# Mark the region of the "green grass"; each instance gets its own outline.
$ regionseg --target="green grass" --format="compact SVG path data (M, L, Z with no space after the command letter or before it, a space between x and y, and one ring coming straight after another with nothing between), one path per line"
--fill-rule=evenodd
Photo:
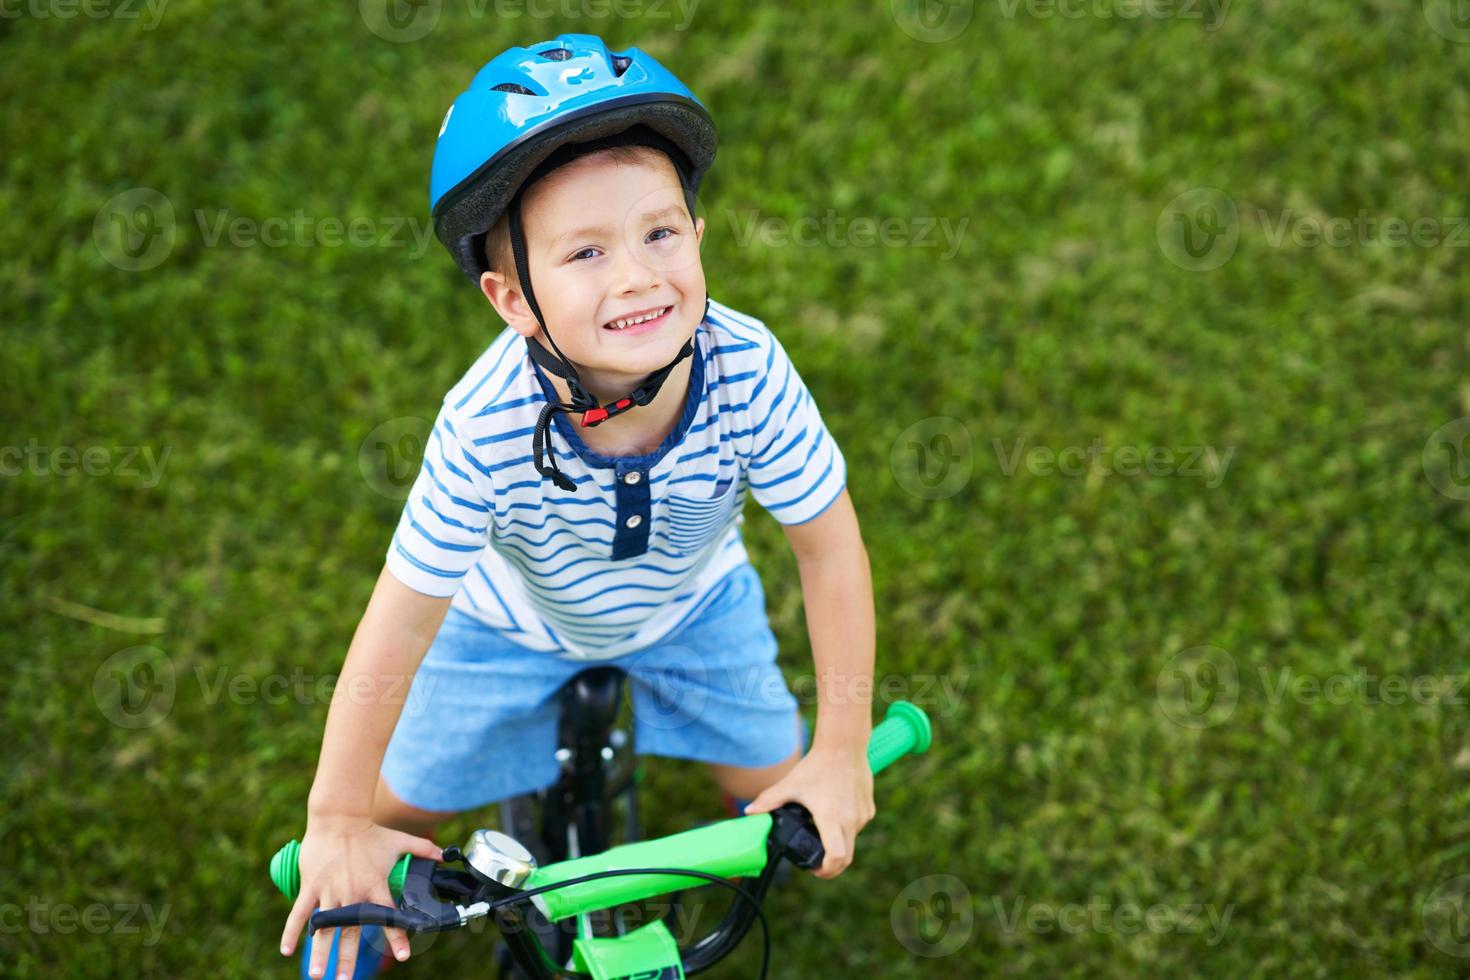
M5 447L144 447L169 454L160 478L23 473L0 477L0 608L5 670L0 971L11 976L291 976L275 949L286 909L263 873L270 852L300 829L327 705L206 697L198 678L335 673L379 567L399 508L362 478L358 448L387 419L424 417L500 327L439 248L208 245L205 232L218 214L424 220L432 140L445 107L483 61L506 45L582 29L651 51L692 84L720 124L721 153L705 189L705 264L714 297L770 323L799 365L843 448L874 569L882 676L949 681L958 701L931 697L936 748L879 781L880 814L836 883L801 878L771 900L780 976L1451 976L1466 970L1425 901L1467 867L1470 737L1464 701L1390 704L1370 692L1328 702L1276 692L1283 669L1317 682L1344 675L1465 678L1470 504L1433 488L1450 473L1430 434L1470 412L1465 324L1470 290L1463 247L1305 246L1272 240L1281 216L1447 218L1470 214L1470 50L1432 29L1443 3L1237 4L1215 32L1183 19L1036 16L983 0L956 39L923 44L897 28L888 6L701 4L683 33L666 20L493 18L455 1L423 40L389 44L366 29L355 5L170 3L159 22L25 17L0 21L0 354ZM820 217L967 220L958 248L740 243L751 219ZM1022 438L1027 446L1234 450L1222 480L1105 471L1076 477L1002 465ZM163 651L178 682L168 718L138 731L112 724L93 699L93 677L111 654L144 643ZM1199 186L1226 193L1238 211L1239 247L1217 270L1196 273L1167 260L1155 228L1169 201ZM166 194L176 214L176 244L156 268L130 272L108 264L93 235L104 202L139 186ZM890 924L912 881L954 875L970 894L971 934L947 957L912 956ZM752 506L747 533L791 677L811 670L794 563L775 524ZM1235 710L1208 728L1175 724L1173 657L1201 644L1225 650L1236 669ZM954 495L932 501L906 491L909 426L942 415L970 436L969 477ZM1228 909L1224 935L1111 928L1046 929L1046 910L1089 905ZM155 943L141 930L41 931L21 922L24 906L143 905L168 914ZM695 766L650 764L656 831L717 815L713 787ZM476 975L492 936L440 937L409 974ZM160 624L93 622L67 602ZM753 975L752 947L718 975Z

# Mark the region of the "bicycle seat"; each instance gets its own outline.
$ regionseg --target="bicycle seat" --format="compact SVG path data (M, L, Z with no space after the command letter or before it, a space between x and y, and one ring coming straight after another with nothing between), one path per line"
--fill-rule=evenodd
M595 737L605 734L615 723L621 706L623 687L626 674L618 668L609 666L589 668L575 676L562 687L562 719L570 737Z

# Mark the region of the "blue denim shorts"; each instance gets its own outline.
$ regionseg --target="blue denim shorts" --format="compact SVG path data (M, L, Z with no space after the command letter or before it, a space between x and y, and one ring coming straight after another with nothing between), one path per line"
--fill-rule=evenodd
M762 585L754 568L746 562L722 579L701 613L655 646L614 659L589 662L526 649L470 615L451 609L416 674L382 764L382 776L396 797L423 810L458 812L550 785L557 779L556 747L560 688L576 674L593 666L616 665L629 676L635 749L639 753L744 767L765 767L785 760L805 741L804 721L776 663L777 644L767 619Z

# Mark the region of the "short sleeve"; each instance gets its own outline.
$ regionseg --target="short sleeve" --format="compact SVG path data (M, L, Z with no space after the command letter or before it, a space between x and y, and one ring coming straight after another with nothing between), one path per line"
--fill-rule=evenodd
M748 476L751 494L777 521L785 525L801 524L818 516L838 497L846 482L845 459L823 421L812 396L779 342L767 332L770 344L761 383L753 390L750 407L753 432L753 447Z
M450 406L446 402L434 424L425 447L423 464L409 495L387 555L386 565L397 579L414 590L429 596L448 597L456 594L466 574L477 562L487 544L491 510L487 500L487 483L459 439Z

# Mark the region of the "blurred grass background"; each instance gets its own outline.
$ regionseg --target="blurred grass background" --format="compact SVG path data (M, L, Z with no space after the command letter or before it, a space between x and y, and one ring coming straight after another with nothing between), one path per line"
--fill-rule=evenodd
M960 3L952 6L700 3L622 6L440 3L392 21L375 4L103 5L110 17L39 0L0 19L0 349L6 457L43 460L0 477L0 607L5 679L0 972L13 976L291 976L275 949L287 907L264 876L268 855L301 828L327 704L318 698L207 697L215 679L334 674L371 588L401 505L364 479L359 449L383 422L424 417L501 327L437 244L285 245L209 243L219 216L427 224L427 171L441 114L477 68L501 48L579 30L651 52L690 83L718 120L722 148L705 190L705 265L714 298L766 320L790 350L845 451L875 575L881 675L929 683L936 749L883 779L854 867L833 884L802 878L771 898L779 976L1463 976L1470 726L1466 720L1467 484L1431 435L1469 413L1465 216L1470 137L1470 37L1449 3L1266 2L1125 17L1129 4ZM822 217L966 223L956 249L829 240L810 247L741 236L753 223ZM794 565L777 526L753 506L746 529L790 677L811 671ZM93 690L111 656L152 645L177 681L168 715L144 729L115 725ZM1222 934L1178 929L1046 928L1045 910L1071 905L1208 907L1229 918ZM1200 187L1238 239L1219 268L1197 272L1170 239L1171 201ZM1170 474L1129 473L1105 463L1078 477L1006 460L1025 447L1164 447ZM713 787L696 767L650 764L653 831L719 815ZM1360 215L1437 220L1447 243L1393 246L1371 230L1331 247L1273 230ZM161 193L174 214L172 245L132 270L113 221L143 187ZM1333 700L1278 693L1278 678L1430 677L1434 696L1390 702L1373 683ZM440 936L403 974L484 975L491 935ZM160 935L66 924L27 905L166 909ZM916 443L963 471L937 500L905 461ZM1177 472L1194 445L1234 453L1219 481ZM946 874L950 934L906 904ZM68 475L55 447L108 449L106 475ZM168 455L156 482L126 472L119 446ZM717 975L754 975L754 941ZM454 840L494 814L468 814L444 838Z

